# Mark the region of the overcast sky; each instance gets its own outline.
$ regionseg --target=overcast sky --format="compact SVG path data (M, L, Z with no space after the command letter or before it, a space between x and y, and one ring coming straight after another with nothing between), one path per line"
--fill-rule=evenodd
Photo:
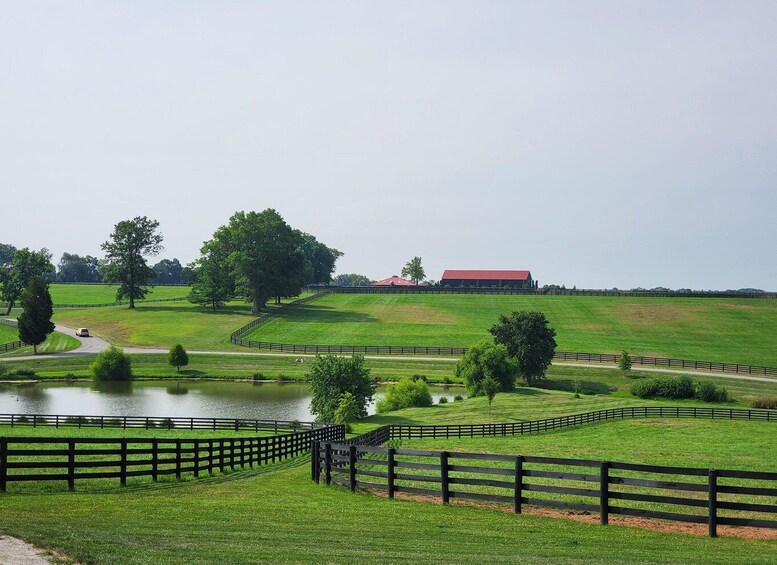
M777 2L702 1L436 2L39 2L0 2L0 242L52 250L56 263L63 252L101 256L100 246L118 221L142 215L159 220L166 250L160 257L194 260L202 243L236 211L275 208L292 225L345 252L336 270L381 278L396 274L415 255L421 256L429 279L439 279L444 268L530 269L538 282L593 287L777 288L777 32Z

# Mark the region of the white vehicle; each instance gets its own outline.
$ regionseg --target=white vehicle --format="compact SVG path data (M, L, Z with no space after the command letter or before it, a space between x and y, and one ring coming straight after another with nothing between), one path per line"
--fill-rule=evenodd
M76 333L76 336L83 337L88 337L90 336L89 331L87 328L78 328L75 333Z

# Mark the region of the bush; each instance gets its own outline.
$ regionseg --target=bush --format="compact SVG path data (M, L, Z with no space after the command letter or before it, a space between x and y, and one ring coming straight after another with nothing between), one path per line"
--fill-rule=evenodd
M329 422L334 421L335 411L340 403L343 393L350 392L355 399L358 407L358 417L365 417L367 413L367 406L372 401L374 394L374 386L370 377L370 369L364 367L364 356L356 355L349 358L332 355L326 356L317 356L306 377L311 383L312 400L310 406L310 412L316 416L318 421Z
M6 375L8 372L8 368L6 364L4 363L0 363L0 376Z
M252 380L255 381L259 381L264 380L264 375L260 372L254 372L252 376Z
M132 379L131 359L123 350L114 346L112 346L98 354L96 360L92 363L91 368L95 380L102 381L128 381Z
M729 396L727 390L723 387L718 386L709 381L701 381L696 383L694 389L695 397L699 400L706 402L725 402L729 400Z
M10 372L10 375L23 376L35 376L36 374L35 370L29 367L20 367Z
M420 380L414 381L408 378L403 378L395 385L389 385L387 391L385 398L379 401L376 406L377 412L381 413L393 411L409 407L427 407L433 404L432 398L426 383Z
M359 419L359 407L355 398L350 392L345 392L341 397L334 417L335 423L345 424L347 433L351 431L351 423Z
M755 398L750 401L750 407L754 408L763 409L777 409L777 396L761 396Z
M458 402L463 401L463 396L461 395L455 395L454 400L454 402Z
M689 376L681 376L676 378L666 377L643 379L633 383L630 390L633 395L642 398L663 398L676 400L689 399L696 399L706 402L723 402L730 399L726 389L707 381L698 382L694 384Z
M446 397L440 397L438 401L438 404L447 404L448 402L448 398Z

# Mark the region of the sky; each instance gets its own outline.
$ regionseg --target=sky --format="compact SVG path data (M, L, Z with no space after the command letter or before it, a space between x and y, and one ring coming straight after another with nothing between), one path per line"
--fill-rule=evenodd
M0 242L52 251L55 264L63 252L103 256L100 248L117 222L140 215L159 220L166 250L158 257L194 261L203 242L236 211L275 208L289 224L344 252L336 270L381 279L397 273L411 257L421 256L428 278L438 280L444 269L529 269L540 283L582 288L777 288L777 95L777 2L656 1L306 2L170 1L52 2L0 0Z

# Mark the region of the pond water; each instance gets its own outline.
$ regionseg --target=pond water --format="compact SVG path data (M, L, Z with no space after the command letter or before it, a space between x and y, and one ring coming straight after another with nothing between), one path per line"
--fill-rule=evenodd
M0 383L0 413L7 414L113 415L120 416L257 418L263 419L313 421L309 408L311 396L309 385L296 383L269 383L206 381L185 381L175 382L153 381L136 381L131 383L99 383L89 382L63 383ZM456 394L464 394L463 388L429 387L435 403L443 396L451 402ZM375 398L382 398L386 389L380 386ZM370 414L374 413L374 404L369 407Z

